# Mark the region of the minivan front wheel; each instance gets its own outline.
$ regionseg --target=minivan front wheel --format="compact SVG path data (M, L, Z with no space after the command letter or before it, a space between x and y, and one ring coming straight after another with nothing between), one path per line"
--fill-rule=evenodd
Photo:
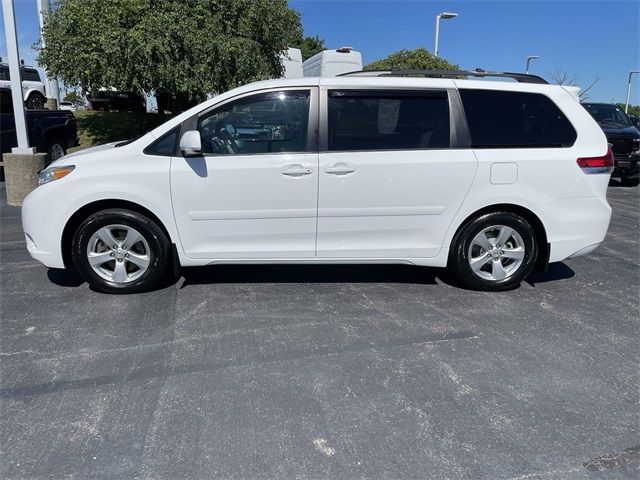
M461 228L454 238L450 253L449 268L458 280L466 287L477 290L505 290L518 286L533 270L538 252L538 244L534 229L524 217L510 211L503 211L484 214L472 219Z
M110 209L95 213L87 218L79 227L74 236L72 246L72 260L79 274L92 286L98 290L108 293L133 293L148 290L157 285L164 275L170 254L170 243L162 229L151 220L136 212L124 209Z

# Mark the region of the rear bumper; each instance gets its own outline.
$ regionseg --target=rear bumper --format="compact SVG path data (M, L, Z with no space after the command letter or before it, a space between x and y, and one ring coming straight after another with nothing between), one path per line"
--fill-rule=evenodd
M548 240L551 245L549 262L556 262L569 258L587 254L594 250L604 241L609 225L612 210L604 198L596 197L587 197L585 198L568 198L555 201L546 206L544 210L545 224L547 231Z

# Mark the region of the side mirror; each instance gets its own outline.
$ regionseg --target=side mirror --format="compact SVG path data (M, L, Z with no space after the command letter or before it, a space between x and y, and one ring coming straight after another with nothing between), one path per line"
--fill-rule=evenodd
M202 150L200 132L196 130L192 130L184 133L180 141L180 149L183 156L186 157L200 156L202 154Z

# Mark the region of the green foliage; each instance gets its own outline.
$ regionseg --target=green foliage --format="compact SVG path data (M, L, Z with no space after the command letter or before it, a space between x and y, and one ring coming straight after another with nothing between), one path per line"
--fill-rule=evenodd
M106 87L161 92L174 97L201 99L211 92L221 92L254 80L280 76L283 71L279 53L301 35L300 15L289 7L285 0L58 0L46 20L43 35L45 47L39 46L38 63L69 86L89 90Z
M627 114L628 113L629 115L640 116L640 105L629 105ZM620 109L624 111L625 107L625 103L618 103L617 105Z
M70 91L72 92L69 92L64 96L63 101L71 102L73 105L78 106L83 105L86 103L84 98L79 94L75 91Z
M94 146L116 141L131 139L142 135L169 120L171 116L139 112L111 112L79 111L74 113L77 122L79 145L70 150L75 151Z
M302 54L303 61L322 51L326 49L325 44L323 39L316 35L312 37L308 36L302 37L302 36L295 42L290 46L300 49Z
M403 49L393 53L383 59L377 60L365 66L363 70L388 70L393 68L406 69L438 69L455 70L460 68L456 65L452 64L440 57L436 57L430 53L424 48L418 48L413 50Z

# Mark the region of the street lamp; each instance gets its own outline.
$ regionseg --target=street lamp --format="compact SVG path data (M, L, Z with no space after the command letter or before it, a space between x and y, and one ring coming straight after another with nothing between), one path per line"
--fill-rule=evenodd
M442 12L436 16L435 38L434 55L436 57L438 57L439 33L439 25L441 19L450 19L455 18L459 14L448 12Z
M529 56L527 57L526 66L526 71L525 73L529 74L529 68L531 60L535 60L540 58L540 56L532 55L534 56Z
M640 73L640 70L633 70L635 71L630 71L628 77L628 85L626 98L625 107L625 113L628 113L628 108L630 97L631 85L631 81L632 75L636 73Z

